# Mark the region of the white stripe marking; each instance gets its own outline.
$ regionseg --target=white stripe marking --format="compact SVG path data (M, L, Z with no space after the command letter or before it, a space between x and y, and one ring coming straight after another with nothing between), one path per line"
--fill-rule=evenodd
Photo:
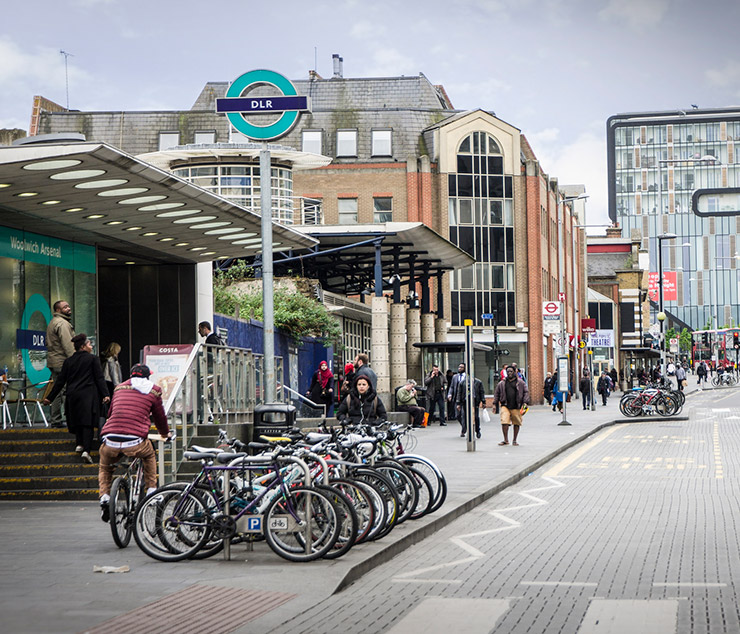
M594 582L573 582L551 581L522 581L519 585L536 586L552 586L575 587L596 587L599 585Z
M653 583L653 587L695 587L699 588L708 587L727 587L727 583L699 582L667 582L665 583Z

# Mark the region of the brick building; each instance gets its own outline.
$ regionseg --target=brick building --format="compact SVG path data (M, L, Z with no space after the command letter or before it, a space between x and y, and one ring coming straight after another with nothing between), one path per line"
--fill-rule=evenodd
M522 132L487 110L456 111L443 87L433 85L425 76L352 79L343 77L342 60L335 56L334 76L326 80L311 70L308 79L293 81L298 93L311 97L312 109L274 148L272 180L275 218L289 225L347 225L420 221L476 259L474 266L442 275L432 270L418 270L403 301L421 311L422 330L425 316L443 318L448 322L447 340L462 341L464 319L474 320L476 341L492 346L491 352L476 352L476 372L491 393L503 362L515 362L526 371L534 400L541 398L544 374L555 365L556 337L543 334L542 303L565 295L566 333L577 338L585 311L585 242L578 209L565 199L556 179L545 172ZM215 99L225 96L228 82L208 82L190 110L163 112L76 112L39 108L31 125L39 134L78 132L92 140L108 142L214 192L259 211L259 147L232 129L225 116L215 114ZM324 168L295 170L280 149L291 147L303 156L324 155L333 159ZM269 94L269 87L259 87L254 94ZM496 323L483 317L494 313Z

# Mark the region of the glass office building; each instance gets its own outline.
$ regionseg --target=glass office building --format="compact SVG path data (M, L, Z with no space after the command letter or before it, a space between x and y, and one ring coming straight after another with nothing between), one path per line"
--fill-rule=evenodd
M649 250L650 272L658 272L658 234L675 233L676 239L662 241L663 271L676 271L677 298L664 301L665 310L694 329L703 329L706 325L737 326L740 322L740 263L737 239L740 232L740 216L700 217L692 211L692 196L696 190L740 187L740 166L735 145L740 141L740 108L694 109L683 111L630 113L611 116L607 123L609 210L611 220L620 224L623 237L631 237L635 229L642 235L642 248Z

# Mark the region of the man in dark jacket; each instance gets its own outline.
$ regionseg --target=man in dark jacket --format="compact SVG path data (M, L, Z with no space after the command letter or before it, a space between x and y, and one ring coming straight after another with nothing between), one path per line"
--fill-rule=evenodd
M464 380L459 380L455 388L455 402L458 413L458 417L461 427L461 437L465 437L467 433L467 382ZM473 407L475 432L477 438L481 438L480 425L479 408L485 408L485 395L482 382L473 376Z
M201 321L198 326L198 330L200 335L205 338L204 344L209 345L224 345L221 339L216 333L212 332L211 324L207 321Z
M439 418L441 426L446 426L445 417L445 405L446 385L445 378L440 371L439 366L434 364L431 371L424 379L428 404L429 418L430 425L436 409L439 409Z
M499 383L495 389L493 403L500 403L500 413L503 435L503 441L499 445L508 445L508 433L510 424L514 426L512 445L518 446L517 440L522 421L522 417L526 410L524 405L529 405L530 399L528 388L525 382L516 375L514 368L510 367L507 370L507 378Z
M367 354L362 353L357 355L354 362L355 370L355 380L361 376L367 376L369 379L372 387L374 391L377 390L377 377L375 373L369 365L369 358Z
M146 365L136 364L131 371L131 378L115 388L109 412L109 416L101 432L100 458L98 475L100 494L101 518L107 522L109 518L109 497L113 471L118 460L124 455L142 460L147 494L155 489L157 481L157 470L155 453L151 442L147 439L152 420L163 438L170 439L171 435L163 406L161 388L149 380L150 370Z
M354 424L369 423L385 420L388 415L382 401L378 398L368 376L361 375L355 378L355 383L347 397L343 399L339 406L336 416L338 420L350 422Z

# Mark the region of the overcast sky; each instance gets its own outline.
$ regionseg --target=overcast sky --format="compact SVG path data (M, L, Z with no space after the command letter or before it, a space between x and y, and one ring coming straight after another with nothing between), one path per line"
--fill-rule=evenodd
M343 55L345 78L425 74L432 83L443 85L456 109L487 109L524 132L546 171L562 184L584 183L590 196L587 206L588 223L607 222L606 191L605 119L620 112L738 105L740 99L740 1L731 0L334 0L265 2L210 0L14 0L4 3L0 31L0 128L28 128L33 95L39 94L66 106L64 51L68 52L69 107L82 110L189 110L206 81L230 81L249 69L271 68L293 79L304 79L313 67L324 77L332 76L331 53Z

